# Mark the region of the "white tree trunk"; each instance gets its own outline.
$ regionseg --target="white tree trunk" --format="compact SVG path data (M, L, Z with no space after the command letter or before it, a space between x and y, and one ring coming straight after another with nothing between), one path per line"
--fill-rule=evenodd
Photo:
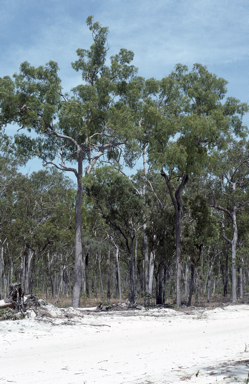
M152 251L150 254L149 267L149 294L151 298L152 295L153 282L154 270L155 253L155 251Z
M120 248L116 247L116 255L115 253L116 258L117 268L118 282L119 298L120 302L122 300L121 285L120 270L119 255L119 249Z
M236 303L237 299L237 289L236 268L236 250L238 237L238 233L236 219L236 206L234 206L233 212L232 217L233 215L233 231L232 250L232 302L235 303Z
M0 301L2 298L2 279L4 268L4 256L3 258L4 252L4 244L6 240L5 241L1 243L0 254Z
M186 304L188 300L189 290L189 279L188 277L189 273L188 262L186 263L185 272L185 289L184 300Z

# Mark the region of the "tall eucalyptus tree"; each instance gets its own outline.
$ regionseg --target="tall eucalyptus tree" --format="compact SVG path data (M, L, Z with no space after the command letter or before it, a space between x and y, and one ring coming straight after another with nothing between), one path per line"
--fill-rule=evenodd
M38 155L46 165L52 165L62 171L71 172L75 175L77 183L77 193L75 207L76 228L75 233L75 260L73 298L72 303L75 308L80 305L81 285L83 268L82 257L82 223L81 216L83 163L86 162L85 173L90 173L96 162L100 161L107 153L107 160L118 160L125 145L127 154L131 158L134 139L134 129L138 123L132 104L127 101L138 96L133 91L133 78L136 72L135 67L130 64L134 56L132 52L122 48L119 53L110 57L110 65L106 64L109 47L107 43L108 28L102 26L97 22L93 22L93 16L88 16L87 22L93 38L93 43L89 50L83 49L77 49L78 60L71 64L75 70L82 72L82 83L72 89L71 94L64 93L58 73L59 68L56 62L50 61L47 65L36 68L25 62L20 67L20 72L14 75L14 80L7 76L0 79L0 127L15 122L23 132L26 128L27 133L18 133L15 137L16 143L22 152L30 158ZM28 135L32 131L37 137Z
M142 125L145 129L149 144L148 149L149 160L155 169L159 170L166 183L175 211L176 221L176 301L178 308L181 304L181 227L183 203L181 195L189 179L203 171L209 162L213 149L221 150L225 148L232 135L243 135L246 130L242 123L242 117L248 109L247 104L241 104L237 99L228 98L223 102L226 92L226 81L209 72L205 67L199 64L195 64L192 71L188 72L188 68L179 64L171 74L159 82L152 79L147 82L148 95L145 101Z

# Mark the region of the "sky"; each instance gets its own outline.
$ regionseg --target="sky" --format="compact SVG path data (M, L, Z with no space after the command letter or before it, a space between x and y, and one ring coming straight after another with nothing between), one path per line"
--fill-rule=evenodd
M35 66L43 65L52 60L58 62L64 91L68 91L81 82L81 75L72 69L71 63L77 59L76 48L83 48L88 49L92 43L91 34L86 24L86 20L89 15L93 15L95 21L99 21L101 25L109 27L108 41L110 49L110 55L115 55L122 47L131 50L135 53L133 64L139 68L138 74L147 78L153 77L159 79L169 74L178 62L188 66L190 70L194 63L200 63L207 66L209 71L228 80L228 96L236 97L244 102L249 102L249 4L248 0L159 0L155 2L144 0L0 0L0 78L7 75L11 76L18 71L21 63L26 61ZM41 165L38 160L28 163L25 170L29 172L38 169ZM10 127L7 133L14 135L16 127ZM249 124L249 120L246 116L246 124Z

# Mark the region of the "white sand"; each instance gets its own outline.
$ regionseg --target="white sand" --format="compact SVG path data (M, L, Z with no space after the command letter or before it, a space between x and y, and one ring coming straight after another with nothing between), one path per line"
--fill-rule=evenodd
M249 305L240 305L205 311L189 311L189 314L165 309L122 313L116 312L86 315L74 326L70 319L68 325L51 325L32 319L17 321L0 321L1 348L0 353L0 384L11 383L26 384L30 383L63 384L107 384L135 383L139 384L152 383L231 383L244 382L249 371L249 345L247 352L244 344L249 344ZM239 361L245 362L241 364L233 364Z

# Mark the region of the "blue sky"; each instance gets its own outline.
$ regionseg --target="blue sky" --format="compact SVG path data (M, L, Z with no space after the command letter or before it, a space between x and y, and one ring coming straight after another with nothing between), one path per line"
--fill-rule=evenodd
M249 0L159 0L155 2L144 0L12 0L0 0L0 47L1 51L0 60L0 76L11 75L17 72L21 63L27 61L36 66L46 64L50 59L58 62L64 90L68 91L80 82L81 76L71 68L71 62L75 61L77 57L75 52L77 48L89 48L92 42L91 35L85 22L87 17L91 15L104 26L108 26L110 31L108 39L111 55L117 53L121 47L131 50L135 53L134 63L139 69L139 74L147 78L154 77L159 79L167 75L173 70L176 63L182 63L191 68L194 63L200 63L207 66L208 70L228 80L228 95L249 103ZM27 170L33 170L38 163L33 161L32 166L28 163ZM14 133L14 128L8 132Z

